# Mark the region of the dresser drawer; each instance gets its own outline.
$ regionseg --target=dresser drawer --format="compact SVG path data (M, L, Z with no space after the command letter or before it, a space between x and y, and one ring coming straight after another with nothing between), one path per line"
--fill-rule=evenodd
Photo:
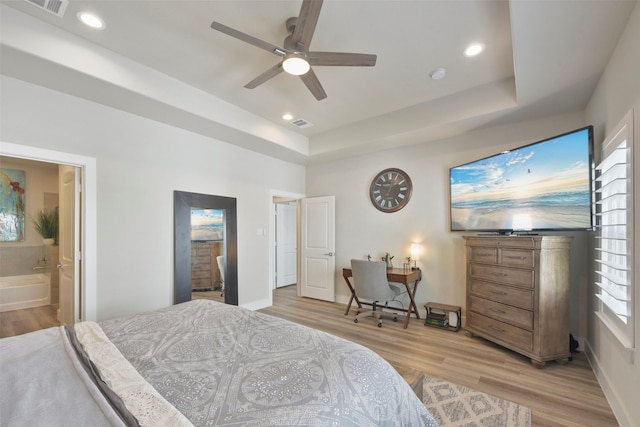
M512 325L529 330L533 330L533 312L523 309L503 304L489 300L472 296L470 297L471 306L471 310L482 315L506 322Z
M471 279L470 288L471 293L480 297L488 299L510 305L521 307L527 309L533 309L533 291L529 290L503 286L490 283Z
M498 257L498 251L496 248L484 247L481 246L477 247L470 247L470 257L471 261L490 263L494 264L497 263Z
M504 265L534 268L534 252L530 250L511 249L503 248L500 251L499 264Z
M472 328L503 342L527 351L531 351L533 347L533 332L525 330L476 313L472 314L471 324Z
M530 288L534 288L534 271L532 270L506 268L494 266L471 263L468 266L470 274L470 277L505 283L515 286Z
M492 247L501 247L524 248L534 249L536 247L536 243L535 239L522 237L465 237L469 246L475 247L479 246Z

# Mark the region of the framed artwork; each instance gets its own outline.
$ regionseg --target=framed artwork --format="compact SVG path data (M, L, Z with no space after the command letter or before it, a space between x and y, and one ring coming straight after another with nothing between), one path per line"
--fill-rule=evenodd
M25 237L25 179L26 175L25 171L0 168L0 241L5 242L17 242L24 241Z

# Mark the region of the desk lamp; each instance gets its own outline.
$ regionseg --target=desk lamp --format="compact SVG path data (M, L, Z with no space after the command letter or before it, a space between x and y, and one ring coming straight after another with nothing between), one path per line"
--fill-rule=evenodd
M417 261L421 252L421 245L418 243L412 243L410 248L411 258L414 262L414 269L417 269Z

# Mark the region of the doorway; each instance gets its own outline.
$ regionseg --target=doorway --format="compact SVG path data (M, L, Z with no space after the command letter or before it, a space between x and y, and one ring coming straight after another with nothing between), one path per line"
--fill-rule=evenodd
M269 286L272 291L278 287L290 285L298 285L299 267L299 243L300 223L299 210L300 202L305 196L304 194L284 192L284 191L271 190L270 195L270 218L269 247ZM281 276L281 282L290 282L285 285L278 282L278 223L277 210L279 209L287 211L281 219L287 225L282 225L287 228L288 236L284 237L286 249L282 252L287 252L287 255L280 254L280 262L283 262L282 256L285 256L286 262L291 263L293 257L293 268L289 265L286 267L280 266L280 271L284 268L287 272L284 279ZM269 293L270 304L272 304L273 294ZM284 209L281 205L287 205ZM282 238L282 230L279 236ZM293 235L293 244L291 241Z
M296 278L295 282L297 295L331 301L335 301L335 196L330 196L307 198L305 195L271 191L271 222L273 231L269 233L270 237L270 289L275 290L278 286L277 273L277 224L276 215L277 205L284 202L295 203L296 208L295 217L296 242L295 247L296 269ZM270 304L273 304L273 296L270 292Z
M63 325L71 325L80 320L79 281L74 280L79 267L79 261L75 254L79 246L75 241L78 236L76 205L80 202L76 185L79 172L77 167L42 161L5 156L0 156L3 179L13 178L12 173L21 177L14 183L20 188L22 200L22 216L19 236L3 236L3 241L0 247L0 276L10 276L22 278L38 283L38 298L30 299L34 295L23 292L12 293L10 298L3 299L0 310L4 313L20 308L22 313L11 313L6 316L28 316L31 320L19 322L27 325L31 323L40 324L46 317L45 324L51 324L51 312L56 321ZM38 217L41 230L34 224ZM50 222L55 221L54 225L49 225L45 217ZM37 310L26 310L30 308L41 308ZM7 181L2 181L5 189ZM50 229L43 230L44 225Z
M96 159L89 157L28 146L3 142L0 151L0 155L10 158L30 160L39 162L70 166L75 168L80 179L78 187L83 195L79 202L78 207L70 223L78 232L75 246L71 251L76 254L75 281L73 288L73 297L75 302L74 313L67 323L73 323L83 320L97 320L97 241L97 228L96 219L97 215L96 188Z
M297 245L297 201L275 201L275 208L275 277L274 279L276 288L297 284L297 262L298 258Z

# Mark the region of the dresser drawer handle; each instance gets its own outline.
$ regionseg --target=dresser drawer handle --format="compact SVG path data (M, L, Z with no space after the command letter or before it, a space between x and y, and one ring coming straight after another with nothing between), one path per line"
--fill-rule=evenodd
M492 254L479 254L476 256L481 257L491 257L494 255Z
M495 308L493 308L493 307L489 309L489 311L500 314L506 314L506 312L502 310Z
M506 277L509 275L505 273L495 272L491 272L490 274L494 276L495 277Z
M524 260L527 258L523 256L505 256L505 258L510 259Z
M503 291L490 290L489 293L497 295L507 295L507 293Z
M493 330L501 333L505 332L504 330L500 328L493 325L489 325L489 328Z

